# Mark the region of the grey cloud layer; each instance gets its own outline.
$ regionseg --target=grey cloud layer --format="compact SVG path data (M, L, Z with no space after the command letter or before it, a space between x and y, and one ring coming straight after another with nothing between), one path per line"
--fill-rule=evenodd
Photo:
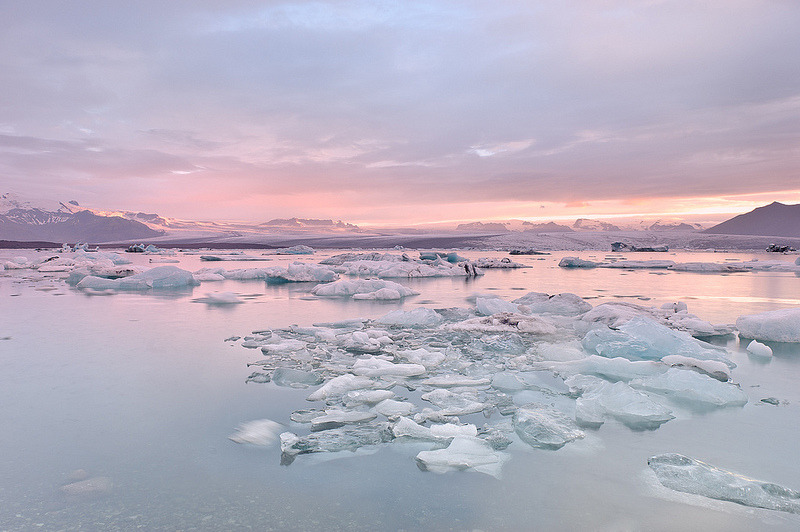
M235 189L292 194L311 186L319 190L361 190L373 200L431 201L444 196L454 201L521 199L548 201L732 193L797 188L800 76L800 4L789 1L734 0L725 2L607 0L603 2L0 2L0 134L0 168L9 181L89 188L104 180L145 180L164 193L191 182L206 188L225 180Z

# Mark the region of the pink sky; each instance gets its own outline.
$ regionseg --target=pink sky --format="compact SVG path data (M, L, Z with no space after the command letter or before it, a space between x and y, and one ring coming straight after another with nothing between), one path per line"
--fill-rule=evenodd
M0 6L0 174L3 188L29 197L71 200L93 208L145 211L178 218L262 221L279 217L335 218L365 225L408 225L429 222L504 219L551 220L621 216L717 221L773 201L800 203L800 20L800 3L747 0L724 2L606 0L601 2L524 1L294 2L25 2Z

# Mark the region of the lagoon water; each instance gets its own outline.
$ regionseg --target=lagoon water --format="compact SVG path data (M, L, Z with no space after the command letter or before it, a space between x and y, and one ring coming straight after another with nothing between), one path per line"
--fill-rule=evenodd
M750 398L747 406L682 415L653 431L634 431L612 421L556 452L512 444L501 479L473 472L430 473L417 468L414 457L431 444L393 443L367 451L301 455L289 466L281 465L278 445L259 447L236 444L227 438L241 422L268 417L299 433L304 430L289 420L291 411L310 407L308 391L246 381L261 353L228 339L261 330L355 318L376 318L394 309L471 307L470 295L491 293L510 301L530 291L575 293L595 304L617 300L655 306L678 300L688 303L689 311L712 323L732 323L741 315L800 305L800 278L792 273L759 272L722 274L613 269L565 270L556 266L563 255L601 259L609 253L558 253L548 256L513 257L533 267L516 270L487 270L483 277L398 280L421 293L400 303L316 298L309 293L314 283L269 285L262 281L222 281L182 291L88 295L65 284L62 275L20 269L0 273L0 530L313 530L800 530L800 515L742 506L673 491L660 485L646 464L649 456L674 451L753 478L800 490L800 385L800 345L775 345L772 359L752 358L734 337L726 343L737 366L732 376ZM113 489L90 496L66 496L60 489L78 469L111 480ZM635 259L666 258L680 262L767 259L767 254L682 252L636 255ZM299 257L272 257L272 262L213 262L228 269L277 265L296 260L317 262L334 251ZM237 292L244 304L214 307L195 300L214 290ZM0 249L0 262L19 255L40 259L53 253ZM177 255L180 267L193 271L205 266L197 255ZM500 252L463 251L468 258L505 256ZM149 266L149 256L132 254L133 263ZM463 419L480 425L485 420L478 414ZM769 396L781 400L778 406L760 402Z

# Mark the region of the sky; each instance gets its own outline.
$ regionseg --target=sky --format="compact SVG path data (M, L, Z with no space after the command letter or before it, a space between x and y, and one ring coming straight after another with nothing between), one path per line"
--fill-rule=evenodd
M89 207L152 212L176 218L261 221L290 216L340 219L366 225L410 225L426 222L508 219L555 220L580 217L645 216L721 219L773 201L800 203L800 3L795 0L706 0L338 1L78 0L70 1L0 0L0 192L78 202Z

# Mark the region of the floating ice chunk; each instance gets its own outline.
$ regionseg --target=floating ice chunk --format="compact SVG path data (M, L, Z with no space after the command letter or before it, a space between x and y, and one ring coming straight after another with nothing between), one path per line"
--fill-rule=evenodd
M787 342L796 343L800 342L800 308L792 308L770 311L753 315L740 316L736 321L736 326L739 330L739 336L761 341L776 342Z
M392 419L412 414L416 409L415 404L405 401L398 401L391 399L386 399L375 405L374 410L378 413Z
M419 262L362 260L344 263L336 269L341 273L352 276L390 278L451 277L481 275L470 263L452 264L442 259L432 262Z
M339 275L329 267L312 264L307 264L300 262L295 262L285 267L280 267L266 268L267 280L271 282L331 282L339 279Z
M476 309L479 314L487 316L502 312L509 313L519 313L520 311L519 305L506 301L498 297L478 297L476 300Z
M448 326L451 330L458 331L491 332L520 332L540 335L557 334L557 328L550 322L540 317L509 313L504 312L485 317L468 319Z
M688 305L684 302L677 301L675 302L666 303L661 306L661 309L671 311L675 313L683 311L688 311Z
M629 384L633 387L669 397L681 401L721 407L732 406L741 406L749 402L746 394L736 385L719 381L706 375L691 371L674 368L670 368L663 374L651 377L632 380Z
M674 453L668 453L651 457L647 463L654 472L660 483L666 487L677 491L699 495L713 499L734 502L745 506L796 513L800 513L800 492L771 483L752 479L733 472L718 468L695 459Z
M673 267L676 263L670 260L643 260L639 261L635 260L626 260L622 261L598 263L597 267L610 268L643 269L667 269Z
M333 378L318 389L308 396L307 400L312 401L325 400L331 397L340 396L348 392L355 390L373 388L374 382L367 377L349 374L345 374Z
M348 262L363 261L363 260L384 261L410 261L411 259L405 254L399 255L395 255L388 253L371 252L369 253L346 253L335 255L320 261L320 264L327 265L333 265L338 266Z
M170 264L168 263L180 263L180 260L178 259L166 257L157 257L153 258L150 258L149 261L151 263Z
M341 280L326 284L317 285L311 291L311 293L318 296L333 297L348 297L358 294L365 294L375 292L381 289L386 288L397 291L403 297L419 294L418 292L392 281L373 279L359 279L357 280Z
M511 393L524 390L532 390L541 391L551 395L556 395L565 393L569 390L564 384L563 380L549 371L537 371L515 372L506 371L494 374L491 381L491 386L496 389L504 392Z
M499 478L503 464L508 460L509 455L495 450L485 441L475 437L465 436L456 436L447 448L430 451L422 451L417 455L416 459L420 469L437 473L443 473L451 471L474 471L484 473Z
M421 425L406 417L401 417L395 424L392 429L393 433L396 438L405 437L414 439L429 440L435 440L431 433L430 428Z
M424 307L419 307L410 311L396 310L388 313L374 321L378 324L408 328L411 327L434 327L443 321L442 316L432 309Z
M421 384L440 388L459 387L472 387L489 385L492 381L488 378L473 378L460 375L441 375L428 378L421 381Z
M314 432L342 427L345 425L362 423L373 420L378 416L375 413L349 410L333 409L329 409L322 415L313 418L311 422L311 431Z
M243 423L237 428L236 432L228 438L237 443L247 443L255 445L264 446L269 445L278 439L278 435L283 426L277 422L267 419L260 419Z
M524 268L530 268L531 266L512 261L509 257L505 257L500 259L494 258L479 258L473 261L473 264L477 267L482 269L486 268L491 269L504 269L509 268L513 269Z
M610 302L596 306L581 317L582 321L590 323L597 322L602 323L612 328L620 327L635 317L640 317L650 319L668 327L683 331L693 336L703 337L732 334L733 328L729 325L713 325L685 311L686 304L669 304L660 308L648 307L626 302Z
M617 331L606 328L599 328L588 331L582 342L586 351L611 358L622 357L632 360L650 359L659 360L667 355L678 354L702 360L719 360L732 367L736 367L725 355L725 350L699 341L687 333L671 329L648 318L637 316L620 325Z
M422 399L431 403L440 408L443 415L450 416L454 416L465 415L480 412L487 408L486 404L476 401L473 394L462 394L449 391L445 389L437 389L421 395Z
M567 379L566 384L579 393L580 397L576 401L576 418L579 423L590 426L599 426L609 417L617 420L634 430L652 430L674 418L669 409L654 401L644 394L635 390L623 382L610 383L599 378L583 375L579 375Z
M325 452L355 451L363 447L375 445L392 441L394 436L388 423L361 423L361 424L314 432L304 437L300 437L290 432L285 432L280 435L282 456L282 463L289 464L295 455L308 453Z
M545 293L531 292L524 296L513 301L515 303L527 306L530 312L534 314L550 314L568 316L576 316L584 313L592 309L592 305L573 293L564 293L553 295L549 295Z
M191 272L182 269L175 266L160 266L132 276L119 279L119 289L124 290L161 289L169 289L189 287L195 286L199 284L194 278Z
M214 271L210 271L209 269L203 269L193 273L195 280L199 282L211 282L224 281L225 277L221 274Z
M306 348L308 344L302 341L294 339L284 339L274 334L273 336L266 345L261 345L261 350L265 356L275 355L288 354L302 350Z
M575 257L563 257L559 263L559 267L566 268L593 268L597 267L599 263L593 261L585 260Z
M461 425L453 423L438 424L434 424L429 427L422 426L408 418L402 416L395 424L393 428L393 432L396 438L402 437L430 441L439 441L448 440L458 436L477 436L478 430L474 424L465 424Z
M460 425L452 423L447 423L443 424L431 424L430 429L431 434L434 438L441 439L446 439L453 438L457 436L477 436L478 432L477 427L473 424L466 424Z
M352 368L353 374L371 377L392 376L399 376L406 377L422 375L427 371L424 366L417 364L397 364L380 358L370 357L356 360Z
M545 360L552 361L564 361L577 360L585 358L586 354L583 350L578 342L570 342L568 343L549 343L541 345L537 350L537 354Z
M242 253L234 252L236 253L211 255L201 255L199 260L212 262L223 261L268 261L272 259L263 257L247 255Z
M289 247L275 249L272 253L279 255L291 255L308 254L312 254L316 251L314 249L308 246L304 245L297 245Z
M669 355L661 359L662 363L672 366L687 367L698 370L720 381L725 382L730 379L730 368L722 362L710 360L700 360L693 358L680 355Z
M239 304L243 302L238 295L232 292L215 292L206 294L205 298L200 298L196 301L209 304L210 305L222 305Z
M316 372L309 372L291 368L277 368L272 375L272 380L276 385L280 386L296 388L304 388L322 383L322 378L320 374Z
M395 396L394 392L387 390L355 390L345 393L342 399L344 404L349 407L350 407L362 404L371 405L377 404L387 399L391 399Z
M556 450L570 442L585 437L584 432L579 429L575 421L563 413L551 407L540 404L532 403L519 408L514 415L513 422L515 431L523 441L536 448Z
M767 358L772 357L773 355L772 349L768 346L764 344L760 343L756 340L752 340L747 347L747 351L754 355Z
M373 292L355 294L351 297L355 300L398 300L404 297L398 290L390 288L382 288Z
M546 367L563 374L571 375L582 374L599 376L614 381L629 381L633 379L654 376L666 372L667 367L655 361L632 361L622 357L608 358L596 355L591 355L582 359L563 362L544 362L537 365L541 367Z
M429 369L440 365L446 358L446 354L436 351L430 351L424 348L417 348L419 349L407 350L402 350L397 352L398 356L407 360L408 362L422 365Z

